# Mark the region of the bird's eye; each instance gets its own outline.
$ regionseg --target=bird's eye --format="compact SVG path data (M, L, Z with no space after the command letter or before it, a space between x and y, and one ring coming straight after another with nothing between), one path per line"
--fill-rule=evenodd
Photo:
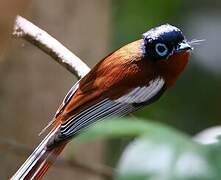
M166 45L162 43L157 43L155 47L155 49L158 55L162 57L166 55L167 55L168 51L168 49Z

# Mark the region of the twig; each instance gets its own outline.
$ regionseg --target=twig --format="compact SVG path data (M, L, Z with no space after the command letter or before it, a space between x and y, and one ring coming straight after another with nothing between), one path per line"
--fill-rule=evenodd
M60 167L77 168L82 171L93 174L101 176L106 178L111 179L113 178L113 168L103 165L96 164L90 165L78 161L73 159L70 159L58 158L55 163L55 167L56 166ZM32 148L26 145L23 145L15 141L6 139L0 138L0 151L5 151L3 152L14 154L20 156L26 156L32 152Z
M17 38L22 38L26 40L39 48L50 56L56 61L72 73L79 79L85 76L90 70L88 66L69 50L65 47L58 41L46 32L24 18L17 15L14 27L13 36ZM56 161L55 165L62 167L77 168L86 172L99 175L104 177L108 179L113 179L113 168L102 165L94 164L92 165L84 164L75 160L66 159L58 158ZM25 155L30 154L32 150L30 147L23 145L11 140L0 139L0 150L4 150L11 153L18 155Z
M42 50L63 66L72 73L79 79L86 75L90 70L88 66L69 50L61 44L61 43L51 36L46 32L35 25L24 18L20 16L17 16L16 19L14 27L13 36L17 38L22 38L28 41L32 44L33 44Z

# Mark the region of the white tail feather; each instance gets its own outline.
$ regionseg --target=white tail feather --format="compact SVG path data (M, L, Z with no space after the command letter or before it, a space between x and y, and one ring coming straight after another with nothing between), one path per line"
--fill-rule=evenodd
M38 161L46 151L46 145L49 140L55 133L58 128L57 126L57 128L51 131L38 146L29 157L11 178L11 180L17 180L24 179L26 176L30 171L33 167Z

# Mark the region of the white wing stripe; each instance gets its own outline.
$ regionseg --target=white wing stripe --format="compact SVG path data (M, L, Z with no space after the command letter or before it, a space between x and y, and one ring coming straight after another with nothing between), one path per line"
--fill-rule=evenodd
M78 119L76 124L74 125L78 125L79 124L86 119L87 119L92 116L97 114L105 110L109 110L108 109L113 107L117 104L113 104L115 103L108 101L110 102L108 102L104 104L98 108L93 110L93 112L91 114L87 112L86 112L84 116L83 116Z
M71 126L71 124L75 123L83 117L95 110L95 109L100 107L108 103L108 101L109 100L105 99L96 104L83 111L78 114L71 117L64 123L61 125L61 129L65 131L65 128ZM77 121L74 120L78 119L77 120Z
M106 118L108 118L116 116L120 117L124 116L129 113L135 110L136 108L132 107L134 106L127 105L125 106L124 106L120 108L119 108L115 111L111 113L109 111L106 113L109 113L105 116L104 114L107 114L105 113L104 113L99 116L96 117L97 119L94 119L93 117L84 122L82 123L84 124L79 124L81 125L76 127L72 130L74 131L68 132L70 133L65 135L70 136L72 136L85 128L87 128L92 125L96 122L104 120ZM99 119L97 118L101 118ZM103 117L102 116L103 114Z
M67 127L66 128L61 130L63 134L64 132L64 135L66 131L67 132L71 129L76 126L78 126L78 124L82 124L82 122L83 122L87 119L92 116L92 117L101 111L106 109L106 107L112 107L109 105L113 103L108 102L104 102L106 103L101 105L95 109L91 110L91 112L87 112L86 110L85 114L84 114L80 117L77 119L75 118L71 121L73 121L73 124L71 124Z
M115 100L115 102L122 103L140 103L145 102L149 100L153 97L161 90L165 83L165 81L161 78L159 77L151 81L150 82L148 86L141 87L137 87L127 94Z
M123 116L139 108L135 106L131 105L134 103L138 103L147 102L152 98L161 90L165 83L165 82L162 78L158 77L150 82L148 86L141 87L137 87L127 94L113 101L108 99L105 99L93 105L92 106L76 115L72 116L71 118L61 125L61 134L68 136L66 137L72 136L84 128L97 121L108 117L117 116Z
M81 112L80 113L76 115L76 114L72 116L66 121L61 125L64 126L65 126L71 123L72 121L69 120L75 118L82 116L81 115L85 113L85 111L83 111ZM89 110L89 112L98 106L99 106L105 102L106 101L108 100L106 99L105 99L101 101L96 104L95 104L87 109L88 112Z
M108 114L115 109L116 109L120 106L122 105L118 104L113 104L113 106L110 106L107 108L104 107L100 109L96 109L96 111L91 114L90 113L90 117L87 116L82 119L76 124L72 125L68 131L62 132L64 134L68 136L70 134L74 134L72 133L79 129L83 129L81 128L86 124L90 123L92 121L97 121L99 118L106 117L102 115Z
M104 119L106 113L107 114L109 112L111 112L111 110L107 110L109 111L103 112L95 117L90 118L85 121L82 122L84 123L77 125L79 126L74 127L70 133L69 131L67 135L70 134L71 134L75 133L84 128L88 126L93 124L93 123L101 120Z

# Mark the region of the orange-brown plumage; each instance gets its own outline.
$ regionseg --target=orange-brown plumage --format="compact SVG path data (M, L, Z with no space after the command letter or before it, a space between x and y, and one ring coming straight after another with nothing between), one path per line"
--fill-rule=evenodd
M150 61L145 61L142 52L142 46L144 40L140 39L125 46L121 48L113 53L109 55L98 63L84 78L80 81L79 88L71 99L69 103L65 106L61 115L63 117L67 116L64 114L69 114L69 116L86 108L97 101L99 101L104 98L116 99L120 97L138 86L148 85L149 81L160 75L166 80L166 87L170 87L176 80L187 64L190 51L182 52L178 53L173 56L169 57L168 61L163 60L158 62L154 63ZM68 120L65 118L61 120L63 121Z
M190 55L191 52L189 51L184 51L186 52L181 52L174 55L169 58L167 62L163 61L160 61L156 63L155 67L160 75L166 79L166 86L169 87L173 85L176 81L179 76L183 71L188 63L188 59Z
M143 39L135 41L123 47L112 53L103 59L83 78L77 83L73 87L64 100L57 112L51 125L52 129L49 134L36 149L35 151L13 177L12 179L21 178L32 178L41 179L51 165L51 157L57 157L71 138L78 134L81 130L99 120L111 116L121 116L134 111L143 106L151 103L157 100L168 87L172 86L185 68L187 64L191 48L178 28L170 25L163 25L152 29L143 34Z

